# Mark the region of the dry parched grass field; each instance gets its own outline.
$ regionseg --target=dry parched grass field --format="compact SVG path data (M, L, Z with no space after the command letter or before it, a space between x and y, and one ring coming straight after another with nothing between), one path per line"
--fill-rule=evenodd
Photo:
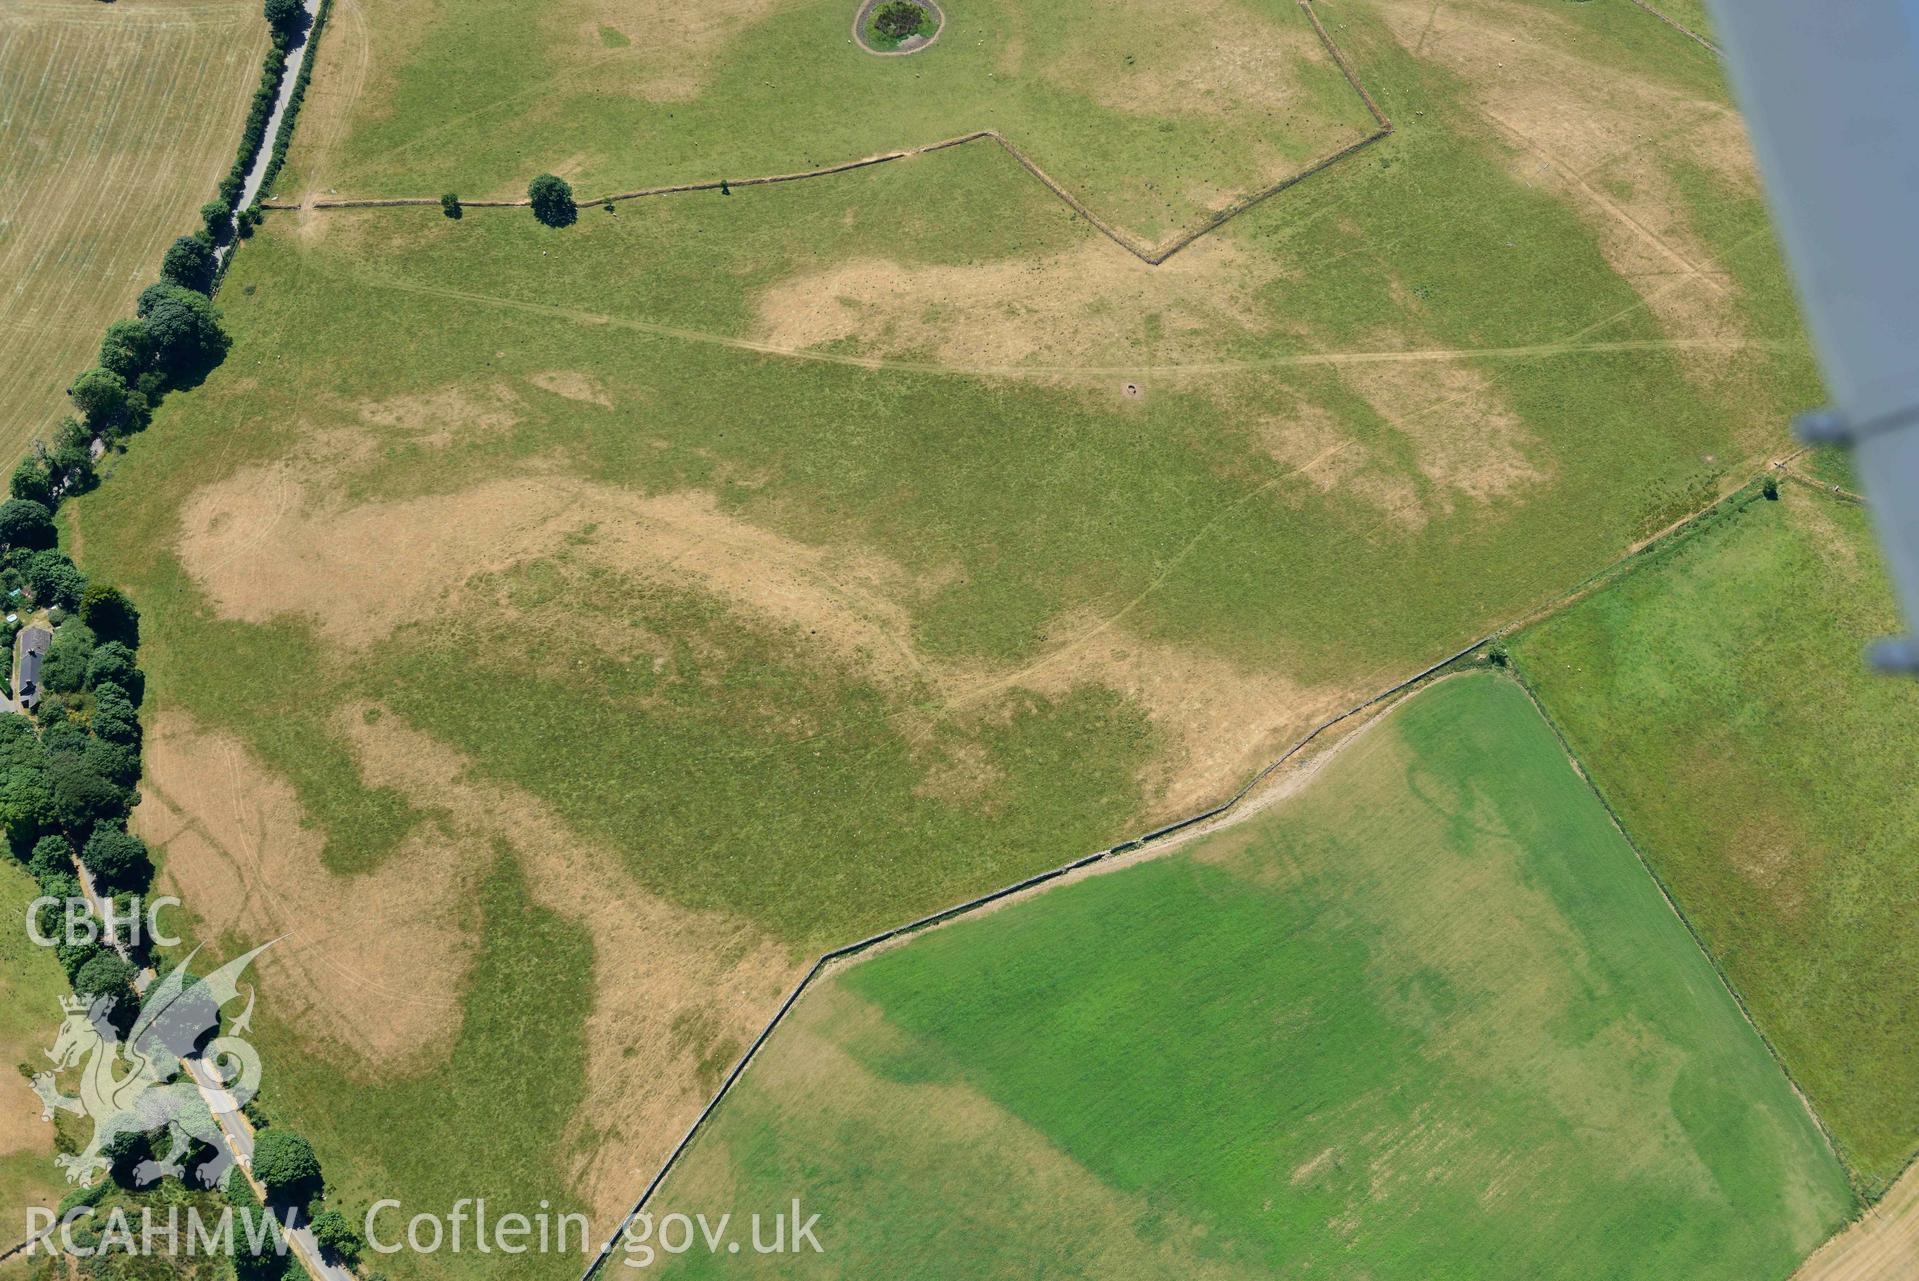
M255 0L16 0L0 7L0 288L5 291L0 323L8 358L0 368L0 443L12 455L69 409L64 392L73 376L93 363L102 332L111 321L129 313L136 294L156 278L162 252L174 238L200 228L198 212L230 165L268 38Z
M1628 3L1333 1L1317 9L1399 130L1152 269L1103 239L996 148L971 145L821 180L586 208L561 232L513 209L280 212L238 256L220 298L236 347L205 386L170 398L100 490L65 508L92 571L127 585L144 609L151 734L139 821L211 939L293 936L264 961L272 1106L314 1138L344 1199L537 1201L620 1214L812 953L1087 852L1220 797L1307 726L1554 595L1762 463L1816 387L1737 122L1707 51ZM1141 235L1179 224L1249 172L1316 148L1313 44L1273 46L1301 88L1294 114L1236 114L1264 75L1213 85L1198 35L1191 93L1139 112L1109 98L1132 34L1165 24L1161 6L1111 3L1082 31L1014 2L966 7L925 55L840 64L850 10L807 3L678 10L340 1L282 193L512 191L549 167L592 189L704 174L716 162L778 172L991 123L1047 163L1045 128ZM1234 17L1249 32L1302 17L1288 4ZM463 1273L505 1272L506 1261L465 1255Z

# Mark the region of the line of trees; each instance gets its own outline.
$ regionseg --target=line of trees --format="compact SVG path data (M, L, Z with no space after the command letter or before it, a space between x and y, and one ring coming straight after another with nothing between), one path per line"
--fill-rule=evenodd
M134 602L117 587L91 581L60 547L54 514L63 500L97 485L96 457L145 425L167 392L196 385L224 359L231 344L212 299L221 272L217 248L235 230L233 205L261 145L291 46L308 24L302 0L263 0L273 39L234 164L213 200L200 209L202 228L176 239L163 256L158 281L139 294L134 316L109 325L95 365L76 376L68 391L74 410L13 469L0 509L0 591L17 617L26 603L45 610L55 633L40 670L40 700L32 715L0 712L0 821L8 850L35 880L45 901L38 907L40 936L56 938L56 956L77 996L113 998L115 1019L130 1024L140 1008L135 979L152 942L131 925L156 873L151 850L127 825L140 794L144 675L138 664L140 617ZM287 1129L262 1128L253 1166L272 1204L305 1207L322 1251L335 1262L354 1263L364 1243L345 1214L320 1207L325 1182L310 1143ZM91 937L65 929L67 904L84 900L75 857L114 909L115 936L95 916ZM237 1281L277 1281L295 1270L275 1228L266 1249L234 1258ZM112 1156L114 1177L124 1180L151 1151L146 1136L127 1135ZM226 1189L241 1214L265 1214L246 1177L234 1176ZM291 136L292 116L312 63L309 58L277 137L269 177ZM19 622L0 624L8 680ZM237 230L247 235L259 218L258 208L242 211ZM98 1189L82 1189L61 1204L96 1197ZM259 1125L268 1126L255 1098L248 1111Z
M265 131L284 79L286 55L296 40L306 31L308 17L300 0L264 0L263 11L269 26L271 39L233 164L220 182L216 199L202 207L201 214L210 240L221 244L236 230L241 237L249 236L259 221L258 209L236 209L247 174L266 141Z

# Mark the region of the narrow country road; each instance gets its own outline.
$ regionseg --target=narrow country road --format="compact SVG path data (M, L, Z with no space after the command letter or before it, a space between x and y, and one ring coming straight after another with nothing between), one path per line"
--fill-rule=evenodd
M248 207L257 196L293 91L312 45L312 24L317 15L320 0L302 0L309 19L307 29L301 36L299 42L287 50L277 97L262 134L262 141L245 175L241 192L233 206L235 214ZM238 241L230 238L216 249L218 259L223 261Z

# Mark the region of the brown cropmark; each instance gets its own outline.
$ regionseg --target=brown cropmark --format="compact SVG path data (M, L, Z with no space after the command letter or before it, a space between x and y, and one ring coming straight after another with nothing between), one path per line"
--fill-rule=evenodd
M761 1115L770 1110L795 1147L851 1129L866 1135L888 1178L921 1185L970 1190L964 1212L926 1230L1025 1242L1071 1257L1083 1275L1187 1281L1250 1281L1259 1271L1218 1259L1203 1228L1170 1209L1114 1187L997 1103L966 1083L903 1083L878 1075L849 1049L873 1050L900 1044L903 1035L873 1006L829 981L814 988L779 1030L773 1052L756 1057L750 1078L751 1102L744 1093L736 1103ZM726 1209L736 1188L729 1118L724 1111L701 1137L663 1190L656 1213ZM791 1275L792 1259L749 1259L748 1275ZM832 1208L848 1214L857 1207L849 1204Z
M1349 436L1331 412L1303 401L1280 413L1263 418L1256 424L1257 439L1270 458L1289 467L1290 475L1305 480L1321 493L1339 492L1352 496L1403 528L1417 530L1429 519L1417 487L1400 471L1382 462L1370 448Z
M1072 26L1087 39L1047 65L1042 78L1074 94L1083 94L1109 110L1152 118L1196 115L1237 120L1284 119L1294 123L1304 98L1299 75L1304 65L1328 63L1326 48L1291 3L1266 10L1225 0L1097 0L1083 7ZM1101 33L1117 27L1132 33L1123 71L1116 69L1111 41L1099 39ZM1315 143L1324 151L1360 135L1357 126L1329 131Z
M1919 1165L1911 1166L1879 1202L1820 1249L1794 1275L1791 1281L1908 1281L1919 1274Z
M706 85L715 64L735 36L772 15L798 7L798 0L706 0L702 3L676 3L669 0L651 0L637 5L630 0L569 0L556 6L550 20L577 32L577 47L586 59L614 61L621 69L629 91L656 102L692 101ZM632 43L609 56L602 40L603 27L618 32Z
M1460 75L1514 178L1549 191L1576 210L1592 229L1601 252L1673 338L1734 337L1740 330L1734 282L1695 228L1687 202L1660 155L1681 152L1736 189L1756 191L1757 179L1742 125L1730 105L1684 93L1654 77L1582 56L1578 24L1545 8L1485 0L1434 6L1423 0L1385 0L1380 11L1402 45ZM1714 353L1684 356L1695 375L1710 375L1724 360Z
M1727 846L1729 868L1765 894L1766 900L1782 920L1798 925L1806 907L1804 869L1805 862L1822 857L1826 852L1819 841L1804 839L1782 813L1743 818ZM1699 777L1709 778L1713 769L1723 767L1712 752L1703 751L1699 754L1707 758Z
M1426 363L1385 362L1342 367L1340 376L1393 428L1412 443L1418 469L1435 486L1430 502L1443 513L1452 511L1456 497L1486 505L1548 482L1551 473L1533 456L1541 452L1538 440L1482 372L1463 362Z
M468 848L437 825L421 824L373 873L337 874L320 863L324 835L309 824L294 790L234 738L203 729L184 714L169 712L155 719L146 737L142 803L135 812L135 829L161 852L167 888L181 897L200 921L204 938L280 939L257 963L271 988L273 1013L311 1048L327 1050L342 1071L361 1079L403 1068L422 1069L440 1061L451 1047L477 940L477 923L467 909L480 867Z
M956 772L926 786L969 794L982 779L961 760L947 760L918 704L929 696L950 715L988 714L1016 688L1061 695L1079 684L1103 684L1136 700L1177 747L1142 778L1157 812L1169 812L1214 794L1349 690L1311 689L1180 646L1142 641L1124 626L1125 617L1145 596L1105 619L1078 613L1056 620L1044 651L1029 664L1004 668L928 656L917 643L913 607L937 584L872 551L803 543L728 513L704 490L656 495L554 475L504 477L452 493L354 504L333 488L323 464L307 461L244 469L191 495L182 513L181 562L223 615L257 623L288 615L307 619L325 639L349 651L378 641L422 615L423 601L442 612L494 608L492 595L473 590L475 577L563 550L633 578L691 587L723 601L749 623L782 628L798 660L877 683L903 700L903 721L929 771Z
M180 554L185 567L226 616L256 623L287 614L306 617L333 642L352 648L384 638L403 622L418 618L423 598L459 608L462 588L472 576L572 546L591 559L636 576L662 578L703 588L749 613L803 630L827 657L856 663L890 683L918 678L926 666L909 642L910 620L899 598L910 595L911 575L879 557L801 544L722 512L710 494L692 491L649 497L623 488L546 475L505 477L449 494L355 504L328 487L322 466L291 462L246 468L193 494L183 509ZM341 607L342 591L353 597L353 608Z
M942 363L966 367L1118 365L1203 362L1216 354L1220 335L1270 335L1274 323L1257 298L1261 288L1291 273L1274 256L1249 253L1228 239L1209 236L1157 268L1093 240L1039 259L909 266L882 259L860 259L796 275L771 286L759 296L754 337L790 351L853 340L874 354L934 353Z
M603 383L592 375L581 371L559 370L529 375L527 381L537 388L570 400L611 408L614 404Z
M449 387L432 393L400 396L360 404L359 413L364 422L410 438L414 443L443 448L463 440L505 432L519 421L517 398L511 388L500 384L480 389ZM539 375L528 381L544 387Z
M1794 526L1810 540L1819 556L1836 571L1857 575L1861 568L1859 540L1853 531L1840 525L1832 516L1827 501L1817 497L1803 485L1780 484L1780 500L1790 510Z
M30 1090L19 1088L7 1091L9 1098L0 1101L0 1158L26 1153L51 1159L53 1153L51 1125L41 1118L41 1104ZM43 1045L35 1046L25 1043L7 1048L14 1051L10 1057L13 1062L32 1064L39 1071L39 1065L34 1062L40 1050L51 1044L59 1015L58 1007L50 1001L42 1013L47 1032ZM14 1207L0 1205L0 1212Z
M570 484L501 478L458 494L348 506L342 497L320 490L298 463L248 467L192 496L182 511L181 557L188 570L225 616L256 623L287 614L304 617L332 642L352 649L383 638L401 623L418 617L421 599L457 599L457 590L467 576L492 564L508 563L528 549L547 546L581 522L565 515L578 490Z
M1276 673L1255 671L1188 647L1140 638L1094 614L1079 611L1054 620L1040 658L1010 675L990 682L1059 696L1082 684L1099 684L1120 692L1140 706L1171 742L1169 750L1145 768L1141 786L1152 802L1151 818L1189 813L1220 797L1221 788L1246 776L1336 707L1351 701L1351 691L1325 686L1307 688Z
M469 846L504 841L518 858L530 896L543 907L584 926L593 940L593 1006L586 1031L588 1080L566 1136L555 1136L560 1150L577 1153L570 1171L577 1189L597 1214L610 1219L624 1213L636 1178L657 1167L709 1098L715 1063L728 1069L805 969L788 949L743 920L714 912L691 912L641 890L613 852L576 836L545 803L520 788L483 778L458 751L407 725L389 709L369 721L366 707L342 707L334 723L353 748L365 775L404 793L418 807L438 814Z

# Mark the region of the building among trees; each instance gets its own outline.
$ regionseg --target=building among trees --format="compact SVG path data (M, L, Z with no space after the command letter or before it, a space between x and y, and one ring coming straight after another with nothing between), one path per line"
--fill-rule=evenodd
M40 696L39 687L41 666L51 646L52 634L47 628L31 624L20 632L17 644L13 687L17 706L24 710L30 710L38 703Z

